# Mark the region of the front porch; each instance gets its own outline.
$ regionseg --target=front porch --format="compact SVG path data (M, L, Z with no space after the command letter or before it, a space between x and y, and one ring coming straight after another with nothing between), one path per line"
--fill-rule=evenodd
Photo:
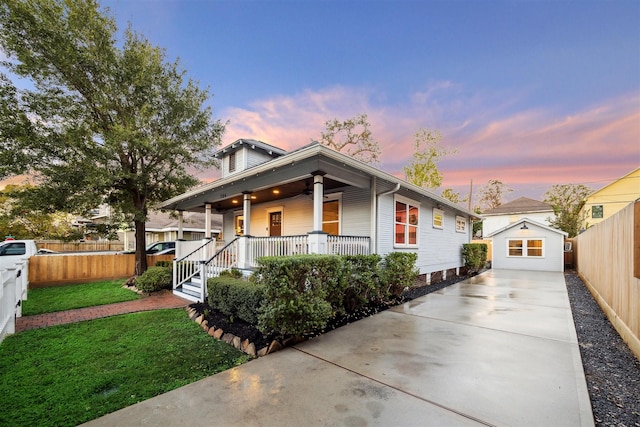
M257 266L257 260L262 257L271 256L288 256L306 254L365 255L370 254L371 243L369 237L357 236L345 236L331 235L324 233L310 233L306 235L266 237L239 236L227 244L213 240L207 240L203 243L182 241L176 242L176 257L173 270L173 293L177 295L195 302L201 302L206 301L206 283L208 278L218 276L222 271L236 268L248 276Z

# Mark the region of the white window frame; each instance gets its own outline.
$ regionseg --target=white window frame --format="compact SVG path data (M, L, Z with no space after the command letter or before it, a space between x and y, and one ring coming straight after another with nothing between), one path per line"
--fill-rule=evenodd
M464 217L456 215L456 232L461 233L466 233L467 229L467 219Z
M525 238L519 237L515 237L511 238L506 238L506 257L511 258L531 258L538 259L545 258L546 248L546 239L543 237L529 237ZM540 256L528 255L528 241L542 241L542 250ZM512 241L522 241L522 255L510 255L509 252L510 247L509 243Z
M418 248L420 241L420 203L414 200L402 196L394 195L393 212L393 240L395 248ZM417 219L417 224L410 224L408 221L409 214L407 210L407 223L396 222L396 203L398 202L403 203L409 207L413 207L418 210ZM398 243L396 240L396 225L404 223L405 231L404 235L405 237L405 243ZM409 226L416 228L416 244L410 244L409 242Z
M434 207L433 210L433 215L432 224L433 228L438 229L444 229L444 225L445 219L444 214L444 210ZM435 219L439 217L440 219L440 224L437 223Z

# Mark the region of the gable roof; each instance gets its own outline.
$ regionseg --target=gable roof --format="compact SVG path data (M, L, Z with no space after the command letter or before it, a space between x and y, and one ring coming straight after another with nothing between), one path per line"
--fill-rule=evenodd
M484 237L489 238L501 233L509 229L517 227L524 223L528 223L536 226L562 235L566 237L569 235L563 231L535 221L531 220L527 218L523 218L519 220L506 226L492 232Z
M370 165L327 147L317 142L310 144L235 174L212 182L188 191L181 195L165 201L156 206L157 209L189 210L199 205L215 202L207 197L207 193L224 188L230 188L229 192L240 193L246 190L243 186L248 179L278 170L289 169L292 165L299 164L309 160L317 167L319 163L315 159L321 160L334 165L341 170L351 169L357 171L357 179L361 180L367 177L376 177L385 181L429 198L442 205L450 207L455 211L461 212L474 218L478 218L478 215L432 192L419 187Z
M601 192L603 192L610 187L620 182L621 180L626 179L631 179L636 177L632 176L636 174L640 171L640 166L621 177L606 185L599 189L592 192L587 198L591 198Z
M243 147L247 147L254 150L258 150L262 151L271 156L276 157L281 156L287 154L286 151L279 148L258 140L250 139L238 139L232 143L222 148L214 153L214 157L218 158L231 153L237 151Z
M552 205L536 200L525 197L521 197L510 202L501 205L495 208L486 211L482 213L483 216L488 215L517 214L527 213L546 212L553 211Z

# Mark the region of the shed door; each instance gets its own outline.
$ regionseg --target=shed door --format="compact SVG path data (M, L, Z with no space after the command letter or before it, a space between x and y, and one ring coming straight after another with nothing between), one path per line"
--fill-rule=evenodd
M269 236L281 236L282 228L282 214L281 210L276 212L269 212Z

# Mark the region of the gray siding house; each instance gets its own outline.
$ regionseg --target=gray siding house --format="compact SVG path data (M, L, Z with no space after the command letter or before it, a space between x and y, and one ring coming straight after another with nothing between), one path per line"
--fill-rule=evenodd
M192 279L214 274L221 269L233 267L248 271L256 266L256 259L261 256L310 253L333 254L385 254L395 251L415 252L418 256L417 267L428 281L433 273L445 276L463 265L461 245L470 242L472 213L433 193L317 143L289 152L256 140L240 139L217 152L223 169L221 179L164 202L158 207L165 210L175 210L181 215L186 212L204 212L205 217L220 213L223 219L221 240L207 242L196 248L192 242L180 242L176 250L176 263L174 283L175 292L192 291L197 299L204 298L204 289ZM211 230L206 230L206 237L211 237ZM199 262L202 267L192 267Z

